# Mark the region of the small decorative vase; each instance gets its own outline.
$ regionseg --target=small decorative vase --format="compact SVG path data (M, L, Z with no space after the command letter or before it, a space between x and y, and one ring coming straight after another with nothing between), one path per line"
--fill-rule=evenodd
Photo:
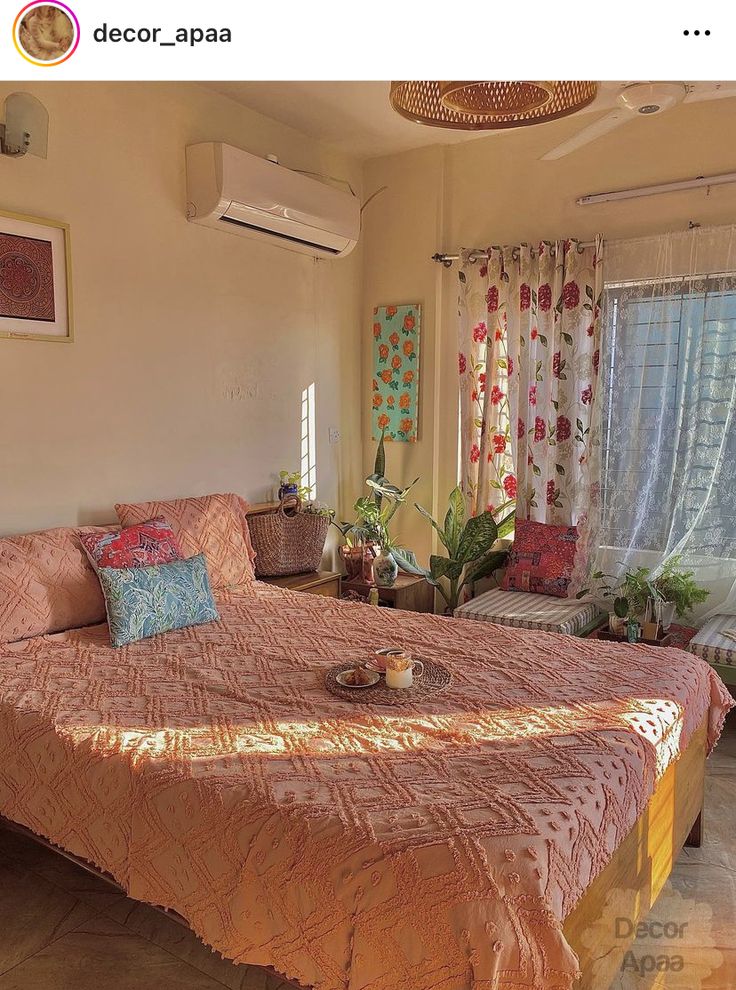
M392 587L394 584L398 575L399 568L397 563L390 552L380 550L373 562L373 574L375 582L378 587Z
M289 496L294 496L298 495L298 486L294 483L282 483L278 490L278 497L279 501Z

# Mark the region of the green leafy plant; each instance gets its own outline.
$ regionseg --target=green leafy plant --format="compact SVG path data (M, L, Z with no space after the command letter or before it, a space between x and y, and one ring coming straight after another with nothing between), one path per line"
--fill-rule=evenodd
M349 547L367 543L377 544L385 552L394 552L399 546L389 532L389 525L399 507L406 501L407 494L419 479L415 479L407 488L400 488L390 483L385 476L385 454L384 435L383 430L377 450L373 473L366 478L366 485L372 489L372 495L361 497L353 504L357 519L353 522L333 523L340 531Z
M512 531L514 524L514 510L510 512L497 523L493 513L487 511L467 518L465 500L462 491L458 485L450 495L448 509L442 526L423 508L416 503L416 508L431 524L447 552L446 556L432 554L429 569L415 568L435 587L446 602L447 611L452 613L459 603L465 587L491 574L505 564L509 550L492 550L495 542ZM500 514L513 503L507 502L495 511Z
M622 620L645 612L647 602L650 598L655 599L660 597L648 577L650 571L646 568L638 568L634 571L626 572L623 579L619 580L613 575L606 574L599 570L590 575L595 585L595 595L604 600L612 599L612 608L615 615ZM594 593L592 588L586 588L576 594L578 599Z
M659 573L652 582L662 601L673 603L678 617L683 617L692 611L695 605L703 603L709 595L709 591L698 586L694 580L694 571L680 568L681 555L675 555L667 560Z
M296 496L302 501L302 511L309 514L315 514L328 518L332 521L335 514L335 510L311 499L311 495L313 490L313 486L304 486L301 482L301 476L299 472L295 472L279 471L279 477L281 486L296 486Z
M650 576L650 569L646 567L639 567L634 570L626 572L621 587L621 593L629 604L628 615L641 616L645 613L649 601L655 602L662 599L655 583Z
M296 495L303 501L309 500L312 492L312 486L306 486L302 484L302 477L300 472L290 472L283 470L279 472L279 478L281 486L292 486L296 487Z
M620 618L645 615L649 603L673 603L678 618L691 612L695 605L704 602L709 594L708 590L699 587L694 580L694 571L680 568L681 555L676 555L667 560L657 575L652 576L652 570L644 565L626 572L618 584L614 576L598 571L591 576L598 587L598 593L602 599L613 598L613 611ZM586 589L578 593L578 598L588 595L592 589Z

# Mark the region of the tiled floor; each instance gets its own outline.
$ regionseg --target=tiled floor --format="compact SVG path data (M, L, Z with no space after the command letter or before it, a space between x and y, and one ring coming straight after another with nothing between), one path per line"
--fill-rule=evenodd
M219 990L278 990L286 985L262 969L232 965L207 949L191 932L158 911L128 899L72 863L18 835L0 828L0 990ZM736 986L736 831L734 820L736 805L736 710L708 766L705 840L701 849L686 849L681 853L671 879L652 913L663 921L688 919L694 940L680 947L687 966L696 954L703 962L689 983L660 975L642 980L630 973L615 987L621 990L675 987L679 990L734 990Z

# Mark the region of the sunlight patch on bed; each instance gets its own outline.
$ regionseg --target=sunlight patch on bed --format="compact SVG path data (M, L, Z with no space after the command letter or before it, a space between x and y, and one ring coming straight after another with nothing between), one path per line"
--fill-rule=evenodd
M360 754L395 755L424 751L513 746L515 741L547 737L555 748L568 746L570 738L589 732L614 732L623 730L646 740L655 752L658 776L678 756L684 716L681 707L672 700L638 698L521 709L488 709L473 713L426 715L373 715L362 712L354 719L274 721L267 729L256 725L224 725L216 719L207 725L169 726L154 730L142 727L86 726L67 727L64 732L76 740L89 739L96 750L130 753L139 758L164 757L171 760L185 760L311 755L346 759Z

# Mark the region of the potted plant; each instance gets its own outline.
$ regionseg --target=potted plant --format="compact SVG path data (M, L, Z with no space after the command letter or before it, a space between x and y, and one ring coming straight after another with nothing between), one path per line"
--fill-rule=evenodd
M354 506L358 519L354 527L360 531L365 544L373 548L372 571L373 579L379 587L389 587L393 585L398 574L398 563L391 554L396 548L396 544L389 534L388 524L401 501L384 498L380 504L372 497L364 496L356 501Z
M622 581L617 581L615 576L597 570L591 576L597 587L597 596L605 602L610 600L609 623L609 631L618 636L625 636L629 620L644 610L647 598L642 576L637 572L627 572ZM591 588L586 588L576 594L578 599L591 594Z
M451 615L458 606L465 588L482 578L490 575L506 563L509 551L492 549L497 540L511 532L514 524L513 509L497 523L493 513L486 511L467 519L465 499L459 486L450 494L448 509L442 526L423 507L415 505L419 512L431 523L448 555L431 555L429 569L416 568L438 591L446 603L446 613ZM502 512L512 503L506 503L495 512Z
M655 639L660 622L664 631L668 629L675 614L680 618L691 612L694 606L706 600L710 592L699 587L694 580L694 571L683 570L679 565L682 558L678 555L667 560L657 575L653 576L650 568L642 566L626 572L622 580L616 585L611 584L616 578L599 571L591 576L599 583L600 595L603 599L613 598L613 612L609 614L609 626L612 632L623 636L629 617L635 617L643 623L646 638ZM577 597L581 597L589 593L588 589L579 593Z
M417 482L418 477L406 488L402 489L390 483L385 476L385 454L383 430L377 450L373 473L366 478L366 483L372 490L372 495L359 498L354 505L357 519L353 522L335 523L345 541L340 551L344 561L348 580L361 579L370 583L375 579L380 586L390 587L395 581L400 564L396 554L398 545L389 532L389 524L399 507L405 502L407 494ZM414 555L403 552L401 561L411 561Z
M302 484L302 477L300 472L291 472L283 470L279 472L279 480L278 499L281 500L286 496L295 496L304 501L308 500L312 489Z
M694 580L695 571L683 569L680 565L683 555L674 555L668 559L652 582L661 599L661 619L664 630L668 628L676 614L679 619L692 612L693 608L707 599L709 591L698 586Z

